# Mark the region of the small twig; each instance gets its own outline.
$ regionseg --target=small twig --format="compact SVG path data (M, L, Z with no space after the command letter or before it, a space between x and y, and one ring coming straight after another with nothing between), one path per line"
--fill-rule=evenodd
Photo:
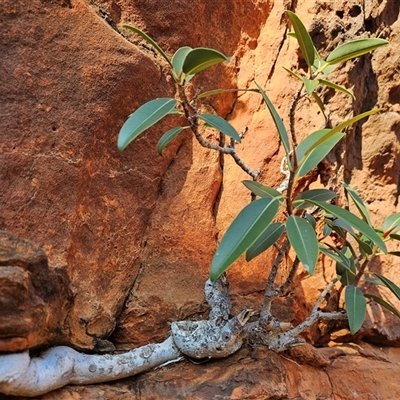
M197 113L197 107L194 101L193 105L187 98L184 88L178 85L178 92L184 111L185 116L190 125L191 129L200 145L206 148L215 150L220 152L231 156L239 167L256 181L260 173L260 170L254 171L245 164L245 163L237 153L235 147L235 140L231 138L230 145L225 147L208 142L204 137L200 134L199 129ZM243 134L248 130L246 128L242 135L243 138Z
M336 283L339 280L335 278L329 283L325 289L324 289L314 305L312 311L310 315L307 319L297 326L286 333L288 336L294 337L300 334L315 322L318 318L322 318L322 316L326 313L322 313L318 310L321 303ZM337 316L342 315L346 315L342 313L329 313L329 314ZM328 317L328 313L326 314Z

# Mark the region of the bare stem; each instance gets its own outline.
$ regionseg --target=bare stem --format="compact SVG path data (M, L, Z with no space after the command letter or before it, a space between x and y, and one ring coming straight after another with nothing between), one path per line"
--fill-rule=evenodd
M232 139L229 146L222 146L214 144L209 142L200 134L199 129L197 113L197 109L195 105L190 102L187 98L185 91L183 87L178 85L178 92L184 111L185 116L190 125L191 129L200 145L206 148L212 149L231 156L234 160L236 164L254 180L258 178L260 171L254 171L245 164L245 163L237 153L235 147L235 141Z

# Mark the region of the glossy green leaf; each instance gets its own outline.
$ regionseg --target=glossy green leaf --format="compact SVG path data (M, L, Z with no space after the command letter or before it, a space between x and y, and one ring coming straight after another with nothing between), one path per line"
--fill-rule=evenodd
M365 255L372 255L373 253L373 251L374 243L364 235L360 236L362 237L358 237L355 235L353 235L354 238L357 242L359 246L359 250L361 254L364 258Z
M197 98L203 98L208 96L217 95L222 93L237 92L254 92L258 93L260 92L256 89L214 89L216 90L212 90L204 92L198 95Z
M188 52L184 61L182 67L183 72L188 76L193 75L199 72L216 64L226 61L230 62L230 58L226 56L222 53L216 50L208 48L196 48Z
M336 263L336 271L339 276L340 274L340 282L345 286L353 284L357 273L353 257L349 248L345 246L343 249L336 249L339 255L342 259L342 261Z
M383 252L387 253L387 249L385 244L379 235L367 224L362 220L352 213L347 210L334 205L317 201L310 201L334 216L356 229L363 234L378 246Z
M251 191L256 195L262 197L271 197L280 199L283 198L283 195L272 187L266 186L254 181L250 180L246 180L241 182Z
M324 225L322 233L323 237L325 237L330 236L332 232L332 228L327 224L324 224Z
M307 30L301 21L296 14L290 11L286 11L292 24L300 49L307 64L310 68L313 65L315 57L314 45L310 36Z
M316 143L320 144L321 143L322 143L324 138L330 133L330 129L322 129L314 132L310 134L301 141L296 148L296 154L298 162L302 162L301 161L305 156L308 153L316 147Z
M306 212L305 214L304 212L304 219L306 219L310 224L313 228L315 231L317 221L316 220L311 213Z
M135 112L131 114L120 130L118 138L118 148L121 152L127 147L129 143L136 139L139 135L169 114L175 113L176 111L177 100L170 98L161 98L152 100L139 107Z
M280 140L281 140L285 150L286 154L289 155L290 151L290 144L289 139L286 128L285 127L281 119L274 106L262 88L255 82L255 83L265 102L269 110L279 134Z
M380 274L376 273L374 273L375 276L380 279L385 286L389 288L392 293L400 300L400 288L393 282L384 276Z
M305 219L292 215L287 218L286 229L289 241L299 259L303 264L308 273L311 275L313 274L317 263L318 255L318 241L314 229Z
M391 233L390 235L389 233L389 237L392 239L400 241L400 235L398 234Z
M173 67L174 76L176 81L180 84L184 83L185 81L188 82L195 75L191 75L187 77L184 76L182 69L183 63L187 55L192 49L191 47L186 46L178 49L175 53L171 60Z
M313 149L317 148L320 144L341 131L347 127L360 120L366 117L374 114L383 110L384 109L374 109L363 113L349 119L331 129L324 129L316 131L311 134L302 141L296 149L296 153L299 160L307 154L305 153L310 153Z
M245 206L231 224L222 238L220 243L213 258L210 271L210 278L213 282L223 273L245 252L252 246L274 219L279 209L279 200L269 197L256 200Z
M362 55L370 52L381 46L389 43L388 41L383 39L377 38L361 38L363 39L358 39L347 42L339 46L331 52L326 60L327 64L337 64Z
M257 256L262 253L275 243L280 237L285 229L284 225L280 223L273 223L267 227L267 228L250 248L246 251L246 261L249 261Z
M350 96L354 101L355 99L354 93L340 85L334 83L330 81L322 79L319 79L319 83L326 86L338 91L340 91Z
M350 187L347 183L343 182L342 183L347 193L351 198L359 211L363 219L368 225L372 227L372 225L368 211L362 200L353 188Z
M336 69L336 65L330 65L320 58L318 58L316 57L312 68L314 73L316 74L321 73L326 75L332 72Z
M345 221L337 218L332 220L331 225L333 227L338 227L344 230L353 236L357 235L356 234L351 225Z
M384 232L386 232L390 231L391 234L395 234L396 232L400 230L400 213L395 213L390 215L386 218L384 222L383 227Z
M362 292L357 287L353 286L347 286L345 289L345 304L348 317L350 330L351 334L355 334L359 330L363 323L365 318L366 312L366 301L364 296Z
M306 155L300 160L298 164L298 168L296 171L296 176L300 177L305 175L320 163L334 147L346 134L339 132L333 135L326 134L327 139L320 143L319 143L318 147L313 147L311 151L306 150ZM314 134L310 134L306 139L310 138Z
M210 126L214 128L227 135L238 142L241 142L241 139L238 133L234 127L225 120L222 118L216 115L210 114L197 114L198 118L199 118L205 122Z
M159 155L162 156L162 153L165 147L183 130L189 127L174 127L166 132L160 139L157 144L156 148Z
M309 94L309 95L314 92L314 90L318 87L319 83L319 80L313 79L309 79L305 77L303 77L301 78L304 84L307 94Z
M377 296L372 294L364 293L364 297L368 298L374 301L379 304L383 307L390 311L392 313L399 318L400 318L400 311L396 309L393 305L381 298Z
M338 253L338 249L337 249L332 246L328 244L319 244L319 251L325 255L338 263L340 263L344 262L344 261L340 255ZM328 249L324 246L329 246L329 247L331 250Z
M309 207L315 205L306 201L308 200L325 201L329 201L338 196L336 193L330 190L326 189L312 189L303 192L296 196L293 202L293 206L297 209L301 210Z
M158 51L161 56L166 60L173 70L173 68L174 68L169 58L166 54L156 42L149 36L144 32L138 28L130 25L128 24L124 24L123 27L132 31L138 34L143 38Z

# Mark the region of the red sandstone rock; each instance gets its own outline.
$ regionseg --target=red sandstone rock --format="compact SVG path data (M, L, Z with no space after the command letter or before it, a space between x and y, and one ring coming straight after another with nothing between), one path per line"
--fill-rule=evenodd
M160 158L153 149L159 137L171 126L166 122L158 125L120 155L115 148L118 130L129 113L151 98L174 95L172 80L164 77L165 63L154 55L139 38L123 32L138 45L133 45L113 28L121 30L122 23L139 24L171 54L181 45L214 47L234 57L231 65L222 65L200 75L194 83L204 89L233 86L248 87L255 78L266 90L287 124L290 105L297 84L281 67L299 65L295 41L286 37L287 25L282 11L290 2L267 1L219 2L155 1L98 1L64 0L19 2L4 0L0 6L1 30L0 162L2 175L0 228L39 244L46 251L51 266L65 265L74 302L72 309L60 305L50 312L67 313L66 327L58 339L83 349L110 349L109 340L123 349L166 338L168 321L201 316L207 312L201 292L218 237L249 199L248 191L238 182L247 177L225 157L221 176L222 158L201 148L188 134L177 139ZM399 40L398 3L388 1L365 1L365 16L354 1L330 2L298 2L296 10L320 45L323 57L339 43L358 35L366 20L369 35L389 38L392 44L355 63L349 63L335 73L339 83L356 89L356 112L377 106L387 107L389 111L355 127L329 161L338 181L346 178L365 200L376 223L398 208L399 145L399 89L396 69ZM363 382L350 375L340 374L340 369L359 371L369 380L367 360L338 359L326 370L332 382L331 387L325 372L283 360L275 355L264 356L271 361L254 361L245 350L231 358L203 365L181 364L131 380L138 386L125 392L125 383L59 390L57 396L133 398L178 393L196 398L226 393L231 398L286 396L290 398L350 397L362 392ZM272 122L260 98L253 93L235 97L231 95L211 100L211 106L240 130L250 127L245 139L238 149L253 169L262 168L261 181L276 187L282 180L278 170L283 153ZM263 255L249 264L239 261L229 272L235 310L259 305L272 254ZM373 307L360 334L365 339L399 343L399 321ZM310 308L302 304L313 301L326 282L323 274L302 281L288 301L290 310L276 307L295 321L306 315ZM317 108L302 98L296 112L296 131L301 136L322 125L322 118L315 118ZM329 106L334 124L348 115L350 102L339 95ZM43 278L28 279L25 271L13 270L11 281L27 292ZM43 328L43 342L31 340L3 347L4 351L50 343L52 323ZM383 379L375 381L370 392L389 399L396 388L386 385L389 391L385 397L384 362L378 363ZM377 267L399 284L397 260L387 260ZM182 376L195 377L188 390ZM34 295L23 301L34 306L37 300ZM172 381L168 391L159 380ZM321 334L317 330L309 336L316 341ZM394 374L395 360L389 369Z

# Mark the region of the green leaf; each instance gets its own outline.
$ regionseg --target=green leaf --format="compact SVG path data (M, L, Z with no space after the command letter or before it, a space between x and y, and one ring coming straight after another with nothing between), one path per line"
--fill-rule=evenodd
M353 235L353 236L359 245L359 250L362 256L368 255L372 255L373 253L373 251L374 243L370 240L364 235L363 234L360 238L355 235Z
M139 107L135 112L131 114L120 130L118 138L118 148L121 152L127 147L129 143L136 139L139 135L166 116L166 115L176 113L175 107L177 104L177 100L170 98L161 98L152 100Z
M304 152L303 145L300 151L306 153L302 159L298 158L300 160L298 164L298 168L296 171L296 176L300 177L305 175L322 161L333 148L345 135L344 133L340 132L331 135L329 130L324 136L323 131L327 130L323 130L321 131L317 131L310 135L299 144L298 149L304 141L311 142L312 146ZM316 148L315 144L314 140L318 140L318 145ZM326 138L325 140L321 141L322 138Z
M331 129L330 134L332 135L343 130L344 129L349 126L356 122L365 118L368 116L372 115L384 110L383 108L379 108L381 109L376 109L370 110L351 118Z
M321 73L326 75L332 72L336 69L336 66L327 64L325 61L320 58L318 58L316 57L312 68L314 73L316 74Z
M340 280L342 284L346 286L353 284L357 273L353 257L349 248L345 246L343 249L336 249L339 255L342 259L342 261L336 263L336 270L338 275L340 275Z
M331 52L326 60L328 64L337 64L370 52L381 46L389 43L388 41L383 39L377 38L363 38L347 42L339 46Z
M188 52L182 66L182 69L186 76L193 75L199 72L216 64L220 63L224 61L230 61L230 58L226 56L222 53L216 50L208 48L196 48Z
M201 98L205 97L219 94L223 93L234 92L242 92L240 91L247 92L254 92L259 93L259 90L255 89L214 89L216 90L212 90L204 92L198 95L197 98Z
M289 69L285 67L283 67L288 73L297 79L301 81L303 81L303 77L293 71L292 71Z
M292 215L287 218L286 229L289 241L299 259L303 264L308 273L311 275L313 274L317 263L318 255L318 241L314 230L310 224L305 219Z
M319 80L311 79L305 78L307 77L303 77L301 78L304 84L307 94L309 94L309 95L314 92L314 90L318 87L319 83Z
M368 211L365 206L362 200L358 195L354 189L344 182L342 182L343 185L346 191L353 201L360 213L363 219L368 225L372 227L372 225Z
M389 288L392 293L400 300L400 289L397 285L387 278L380 274L376 273L373 274L380 279L385 286Z
M283 145L287 156L288 156L291 150L290 147L289 137L288 136L287 131L281 119L274 106L262 88L255 82L255 83L265 102L266 103L274 122Z
M166 54L156 42L149 36L144 32L138 28L124 23L123 27L132 31L138 34L143 38L158 51L161 56L166 60L171 67L172 70L174 68L170 60Z
M389 237L392 239L400 241L400 235L398 234L391 233L390 235L389 233Z
M273 223L267 227L267 228L250 248L246 251L246 261L249 261L257 256L266 250L278 240L282 234L285 229L284 225L280 223Z
M313 65L315 57L314 45L310 36L302 22L295 13L290 11L286 11L293 26L297 41L298 41L300 49L307 64L310 68Z
M316 220L313 216L313 215L307 212L305 213L304 214L304 219L306 219L310 224L313 228L315 231L316 225Z
M325 106L321 98L316 92L312 92L312 95L316 102L323 114L325 118L326 121L327 119L327 117L325 113Z
M162 153L164 149L180 132L189 127L174 127L166 132L160 139L157 144L156 148L159 155L162 156Z
M323 201L327 201L331 200L336 197L338 197L336 193L330 190L326 189L312 189L301 193L294 198L293 204L296 209L301 210L315 205L314 204L310 204L307 200Z
M195 75L191 75L187 77L182 76L182 69L183 63L187 55L192 49L191 47L186 46L178 49L175 53L171 60L173 67L173 71L175 80L180 84L184 83L185 81L188 82Z
M345 289L345 304L348 317L350 330L351 334L355 334L359 330L363 323L365 318L366 312L366 302L365 298L362 293L357 287L353 286L347 286Z
M386 218L384 222L383 227L384 232L386 232L390 231L391 234L395 234L400 228L400 213L395 213L390 215Z
M198 118L199 118L204 121L210 126L216 129L232 138L238 142L241 142L241 139L238 133L234 127L225 120L222 118L216 115L210 114L197 114Z
M262 197L271 197L281 199L283 198L283 195L272 187L266 186L254 181L250 180L246 180L241 182L251 191L256 195Z
M309 201L318 206L339 219L356 229L363 234L378 246L385 253L387 253L387 249L385 244L379 235L368 225L362 220L352 213L347 210L334 205L317 201Z
M317 142L318 144L322 143L324 138L330 133L330 129L322 129L314 132L310 134L302 140L296 148L296 154L298 162L301 162L302 159L315 148L318 146L316 146Z
M279 200L269 197L259 199L252 202L243 209L234 220L227 230L222 239L213 258L210 271L210 278L213 282L223 273L245 252L250 248L275 218L279 208Z
M344 87L340 85L334 83L327 80L321 79L319 79L319 83L326 86L342 92L350 96L354 101L355 99L355 97L353 93Z
M364 293L364 296L374 301L391 312L396 316L399 318L400 318L400 312L392 305L381 298L375 295L371 294Z
M339 253L339 250L330 245L326 243L325 244L319 244L319 251L325 255L338 263L343 263L344 261L341 255L337 254ZM332 250L333 251L328 250L325 246L325 245L329 246Z

